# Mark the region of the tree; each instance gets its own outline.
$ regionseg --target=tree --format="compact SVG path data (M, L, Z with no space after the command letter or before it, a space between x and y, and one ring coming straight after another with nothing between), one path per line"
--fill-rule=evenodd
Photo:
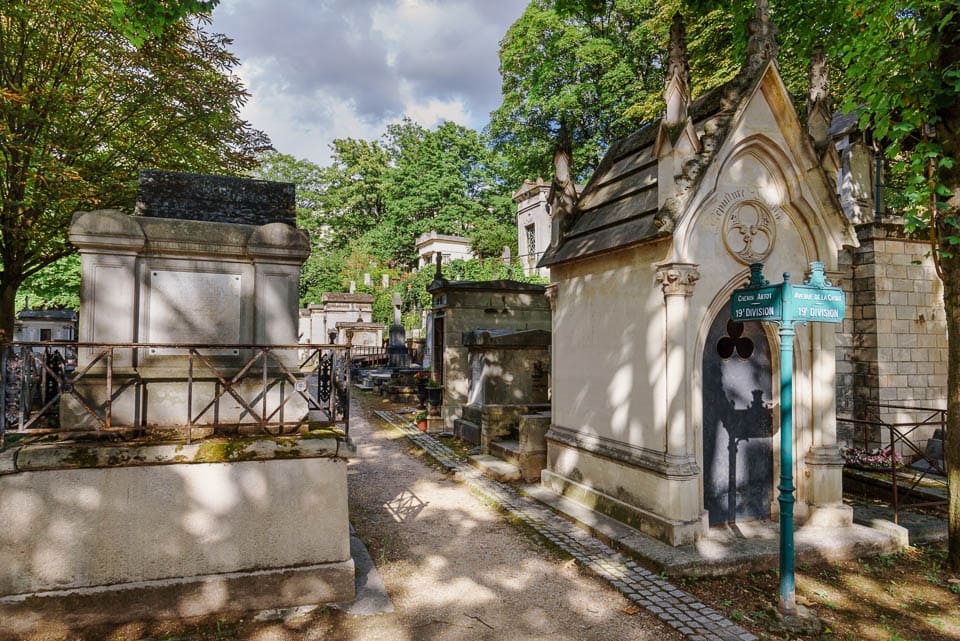
M390 169L390 155L379 142L348 138L334 140L331 146L333 152L331 165L324 172L325 191L320 203L332 231L334 244L341 246L345 245L382 224L386 217L386 179Z
M948 533L948 563L954 571L960 571L960 249L960 97L960 13L956 4L924 0L905 8L901 2L881 0L868 5L856 2L851 16L857 31L856 37L832 43L831 49L847 63L848 91L844 104L848 110L858 106L861 113L860 127L871 127L876 138L886 141L887 155L908 178L906 218L908 230L926 234L943 285L948 337L947 424L944 452L949 484Z
M570 132L576 150L574 172L579 179L585 178L611 143L657 118L662 108L663 74L662 56L672 17L679 5L679 0L660 2L653 0L533 0L503 38L500 50L503 102L491 116L489 132L497 149L508 158L510 183L519 185L524 179L552 175L552 157L556 136L563 121ZM739 69L729 55L736 30L727 9L714 8L701 13L687 31L697 35L690 40L692 74L701 84L696 89L702 92L727 80Z
M79 254L71 254L48 265L25 280L17 294L16 305L18 309L28 307L32 309L79 309L81 276Z
M0 298L0 331L12 336L15 293L24 280L71 251L65 236L73 211L111 207L131 210L135 198L137 168L149 166L178 170L235 174L255 164L255 152L268 146L266 137L239 118L238 111L248 97L238 78L230 74L238 60L226 50L227 38L205 32L205 17L171 23L136 49L113 22L112 0L23 0L4 4L0 12Z
M471 236L471 249L474 255L482 259L490 258L501 259L504 246L510 247L511 255L516 258L518 254L518 244L517 229L515 225L499 223L500 224L485 224L474 230Z
M159 36L165 27L193 14L210 14L220 0L165 0L161 3L154 0L116 0L111 3L112 14L111 23L118 29L136 46L141 46L150 35Z
M442 233L464 235L481 225L495 223L507 223L513 220L513 210L508 187L502 176L504 167L499 157L490 151L484 138L475 131L447 121L430 132L406 118L400 123L388 127L386 148L391 152L394 165L387 184L387 214L391 230L385 240L390 240L390 252L403 264L411 264L414 259L414 241L418 235L433 230Z

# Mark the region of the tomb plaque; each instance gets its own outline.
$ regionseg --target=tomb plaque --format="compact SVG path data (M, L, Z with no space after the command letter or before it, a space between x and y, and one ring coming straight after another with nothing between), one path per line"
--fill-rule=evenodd
M169 270L152 270L150 274L149 301L147 324L148 340L153 343L218 344L240 344L241 308L241 276L237 274L177 271ZM150 348L148 352L152 355L183 354L182 350ZM213 352L218 354L231 355L239 354L236 348Z

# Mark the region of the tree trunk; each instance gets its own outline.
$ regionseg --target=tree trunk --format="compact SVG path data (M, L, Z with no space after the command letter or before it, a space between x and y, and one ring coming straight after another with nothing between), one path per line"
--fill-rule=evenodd
M947 469L949 490L948 527L948 565L955 571L960 571L960 256L942 260L944 275L944 301L947 322L948 344L947 421L944 448L944 457Z
M4 278L0 278L0 342L9 341L13 340L15 319L15 299L18 288L18 285L10 282Z
M947 321L948 343L947 427L944 444L944 456L948 475L949 497L948 520L948 565L954 572L960 572L960 253L958 247L947 245L944 249L954 254L942 260L944 284L944 299ZM947 101L938 111L937 137L946 155L958 162L951 167L941 169L941 181L951 192L944 215L955 220L960 214L960 105L955 99ZM940 14L940 48L939 65L942 70L955 69L960 61L960 19L955 14L947 20ZM945 232L954 235L958 234L953 227Z

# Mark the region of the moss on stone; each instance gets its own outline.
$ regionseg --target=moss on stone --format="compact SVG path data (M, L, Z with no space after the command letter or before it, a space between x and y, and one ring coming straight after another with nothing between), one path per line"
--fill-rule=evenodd
M304 433L299 437L306 440L311 439L340 438L345 437L345 434L339 429L331 427L315 427Z
M66 465L80 467L96 467L98 463L98 458L96 453L92 448L84 447L72 448L71 454L63 459L63 463Z
M199 463L226 462L232 462L248 460L255 458L255 453L247 450L254 439L244 439L246 440L223 442L207 442L201 443L193 460Z

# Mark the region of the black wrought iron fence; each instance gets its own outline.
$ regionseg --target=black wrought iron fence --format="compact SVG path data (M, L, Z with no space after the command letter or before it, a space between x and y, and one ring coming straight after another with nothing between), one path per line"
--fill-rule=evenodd
M78 432L141 431L158 426L158 419L149 412L152 388L165 388L161 395L166 399L164 429L181 429L189 440L198 426L216 433L260 431L273 434L292 433L316 426L330 426L349 433L350 375L350 345L229 345L166 343L60 343L14 342L0 345L0 448L10 434L70 434ZM60 415L65 404L76 410L73 416ZM124 412L115 412L117 404L123 405Z
M890 474L894 523L898 522L900 508L945 508L947 500L932 501L915 491L919 484L929 477L931 472L946 476L944 459L928 454L927 448L921 448L917 432L923 428L938 430L945 440L946 430L946 410L937 408L872 403L862 406L862 418L837 418L838 422L851 424L853 431L853 443L862 445L861 452L865 452L871 461L867 467ZM909 459L926 462L919 468L909 468L910 472L906 474L904 464ZM901 501L911 495L917 499L908 503ZM904 489L903 496L899 493L902 479Z

